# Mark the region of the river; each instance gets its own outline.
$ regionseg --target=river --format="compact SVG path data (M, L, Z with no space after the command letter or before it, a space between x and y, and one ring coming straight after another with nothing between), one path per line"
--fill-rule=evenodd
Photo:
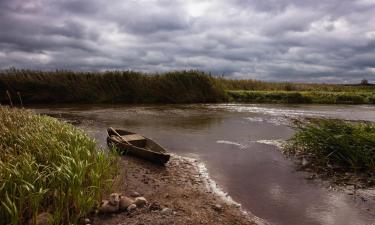
M33 109L40 113L61 114L62 116L80 120L80 126L105 146L106 128L110 126L125 128L139 133L151 138L167 148L170 152L187 157L196 158L205 163L211 177L226 192L245 209L273 224L285 225L352 225L375 224L375 211L373 203L366 202L361 199L330 188L328 182L306 179L311 175L305 172L297 171L293 162L282 155L279 148L280 143L292 136L293 130L289 125L289 117L324 117L375 121L375 106L361 105L352 106L332 105L283 105L261 104L194 104L192 105L96 105L37 106Z

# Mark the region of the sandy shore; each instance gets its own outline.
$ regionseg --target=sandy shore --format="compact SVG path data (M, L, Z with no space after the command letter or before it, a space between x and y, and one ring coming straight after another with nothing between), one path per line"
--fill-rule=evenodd
M220 195L214 187L215 185L209 178L200 164L195 160L181 157L173 155L165 168L131 157L122 157L121 162L121 172L116 189L119 192L129 196L134 191L138 192L148 200L147 206L136 210L132 212L125 212L109 215L100 215L94 218L93 224L124 225L163 225L167 224L186 225L204 224L211 225L241 225L267 224L264 221L242 210L240 206L231 201L231 199Z

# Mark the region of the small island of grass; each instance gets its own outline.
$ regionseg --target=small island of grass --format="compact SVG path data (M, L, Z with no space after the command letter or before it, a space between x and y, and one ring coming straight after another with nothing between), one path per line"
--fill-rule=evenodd
M375 185L375 125L369 122L355 121L347 121L336 119L311 118L303 120L297 120L294 122L297 133L288 141L285 149L286 153L297 157L303 168L315 171L324 177L328 177L338 184L351 184L360 187L369 187Z

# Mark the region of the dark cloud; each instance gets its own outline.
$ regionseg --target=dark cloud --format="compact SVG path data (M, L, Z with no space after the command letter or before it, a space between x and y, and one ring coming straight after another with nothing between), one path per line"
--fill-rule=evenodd
M375 82L375 3L371 0L327 0L323 1L311 0L235 0L231 1L217 0L117 0L111 1L97 0L0 0L0 70L13 66L21 68L89 70L130 69L148 72L158 72L182 69L198 69L233 77L272 80L337 82L352 82L366 78Z

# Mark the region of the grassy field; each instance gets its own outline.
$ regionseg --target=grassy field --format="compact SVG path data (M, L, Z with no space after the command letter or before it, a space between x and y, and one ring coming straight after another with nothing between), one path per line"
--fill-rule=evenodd
M116 162L116 157L110 153L98 150L95 142L78 129L68 124L49 117L36 115L29 111L0 106L0 202L0 225L11 224L27 224L31 221L35 223L38 214L48 212L53 219L54 224L77 224L79 218L91 211L101 200L102 195L111 188L112 179L117 171Z
M309 119L307 120L296 120L294 124L297 132L288 142L285 149L288 153L306 158L312 168L322 171L348 173L354 173L364 177L364 182L368 185L375 185L375 124L367 122L358 122L346 121L335 119Z
M369 91L359 90L357 91L337 91L333 92L323 91L227 91L230 101L237 102L264 103L304 103L327 104L375 104L375 91Z
M220 78L198 71L178 71L159 74L147 74L129 71L109 71L100 73L88 72L57 71L48 72L10 69L12 70L0 71L0 104L18 104L23 103L27 104L72 103L208 103L233 101L238 102L261 103L313 103L336 104L375 104L375 86L365 85L316 84L264 82L253 80L235 80Z

